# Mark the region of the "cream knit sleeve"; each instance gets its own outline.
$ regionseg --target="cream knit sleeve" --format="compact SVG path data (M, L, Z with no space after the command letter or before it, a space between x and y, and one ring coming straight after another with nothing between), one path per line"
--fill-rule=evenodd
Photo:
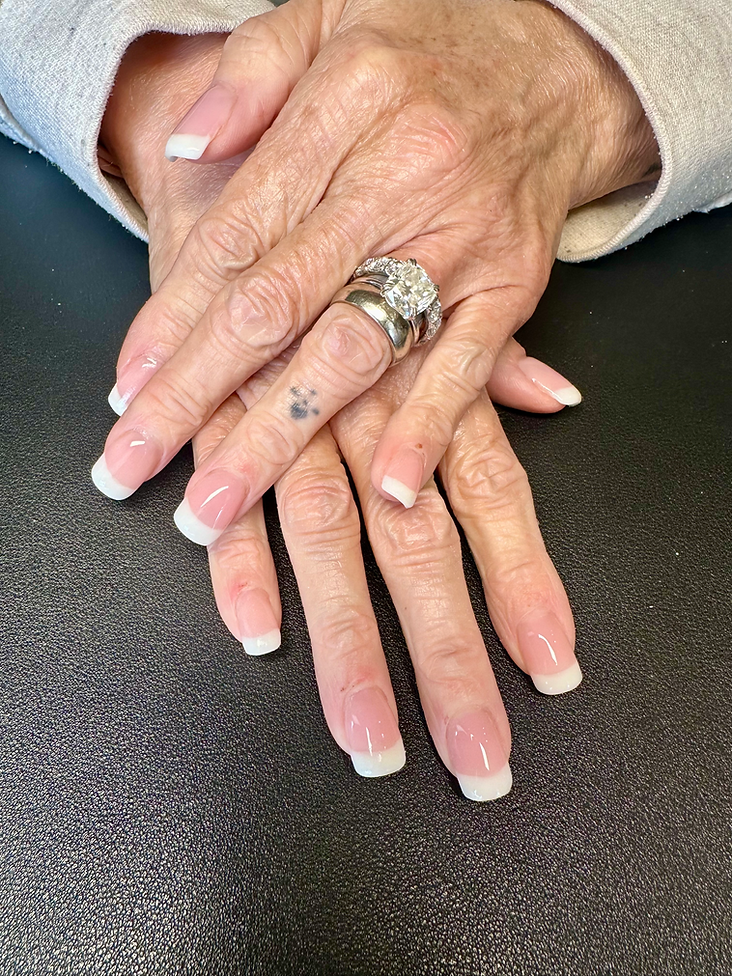
M573 211L567 219L558 256L571 262L593 258L630 244L653 229L692 210L705 210L732 202L732 0L553 0L554 4L572 18L614 57L634 85L656 134L662 157L662 175L657 184L645 184L620 191ZM49 157L108 211L139 236L145 237L145 217L122 181L102 174L97 163L97 134L119 62L130 41L150 30L189 34L230 30L247 17L271 8L267 0L0 0L0 131Z
M97 139L104 111L120 60L132 40L151 31L185 34L229 32L248 17L272 9L267 0L0 0L0 132L44 155L66 172L78 186L135 234L146 238L146 218L123 181L100 172L97 158Z
M560 242L559 257L564 260L579 261L597 257L632 243L658 227L693 210L706 210L732 203L732 0L552 0L553 4L574 20L613 56L633 84L655 132L661 153L662 173L658 183L641 185L612 194L570 213Z

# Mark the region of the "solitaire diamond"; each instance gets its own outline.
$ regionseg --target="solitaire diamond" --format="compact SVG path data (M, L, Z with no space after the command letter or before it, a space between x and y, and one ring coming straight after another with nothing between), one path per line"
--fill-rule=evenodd
M430 278L426 271L413 259L403 261L387 256L369 259L356 270L354 278L376 274L385 278L381 291L383 297L394 310L413 323L420 331L418 342L428 341L437 333L442 322L442 311L438 296L439 288ZM415 323L423 316L421 328Z
M437 296L437 290L434 284L424 270L416 263L407 262L403 264L393 273L389 275L383 289L383 295L390 305L406 318L410 319L425 311L433 302Z

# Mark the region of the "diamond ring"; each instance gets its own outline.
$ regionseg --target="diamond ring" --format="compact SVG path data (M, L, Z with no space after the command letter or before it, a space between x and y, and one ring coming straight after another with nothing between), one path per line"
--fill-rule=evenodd
M392 364L401 361L413 346L428 341L435 336L442 323L442 310L438 296L439 288L414 258L403 261L389 256L369 259L357 268L349 284L335 295L330 304L342 302L358 307L383 329L392 344Z

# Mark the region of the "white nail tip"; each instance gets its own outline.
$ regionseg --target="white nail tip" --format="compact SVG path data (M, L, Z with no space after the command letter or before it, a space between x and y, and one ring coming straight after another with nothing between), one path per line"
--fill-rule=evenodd
M582 400L582 395L578 389L571 385L552 392L552 394L556 400L566 406L577 406Z
M223 531L207 526L196 517L192 511L188 502L185 498L174 512L174 522L181 533L191 541L199 545L208 546L218 539Z
M199 160L211 140L211 136L200 136L189 134L174 134L170 136L165 148L165 156L170 162L180 158L191 160Z
M581 682L583 677L579 664L575 663L565 670L549 675L532 675L532 680L537 690L546 695L558 695L572 690L578 686Z
M279 629L275 629L265 634L255 637L242 637L242 643L245 651L248 655L255 656L261 656L272 652L280 647L281 643L281 633Z
M385 476L382 481L381 488L386 492L401 503L407 509L413 507L418 494L393 477Z
M394 746L382 752L373 754L361 752L351 752L351 758L354 769L361 777L372 778L387 776L402 769L406 762L406 754L401 737Z
M118 416L122 416L127 408L128 404L126 399L120 395L117 385L115 384L108 396L108 403L113 410Z
M115 500L123 500L129 497L134 493L136 489L127 487L116 480L110 473L103 454L96 462L91 470L91 477L94 484L98 490L108 497Z
M495 800L509 793L512 786L512 773L510 767L507 763L501 771L492 776L484 777L461 775L457 775L458 782L465 797L476 802L485 802Z

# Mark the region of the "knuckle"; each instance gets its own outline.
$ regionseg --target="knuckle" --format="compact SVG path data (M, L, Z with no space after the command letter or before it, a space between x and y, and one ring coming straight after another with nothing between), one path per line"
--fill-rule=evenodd
M446 689L450 689L450 695L445 697L458 696L466 687L474 684L476 670L473 666L477 653L485 655L485 648L477 634L472 642L454 632L455 628L450 625L450 621L444 621L444 626L439 625L431 627L434 637L425 641L420 647L418 658L415 654L415 668L423 682L428 682L431 688L438 689L445 695ZM444 639L444 634L450 634L450 639Z
M155 416L157 422L173 428L196 432L209 415L208 401L204 390L199 389L198 385L188 379L184 383L182 379L175 374L162 370L157 374L144 391L147 405L147 412Z
M307 335L302 344L303 353L309 360L322 385L340 397L346 396L350 399L363 391L365 379L369 386L391 363L391 351L388 338L379 326L359 314L347 315L340 312Z
M221 570L228 578L235 577L238 588L243 589L261 585L263 571L271 558L268 544L262 536L252 533L245 519L244 523L234 523L210 548L210 552Z
M318 623L317 634L318 641L323 647L328 649L329 659L337 656L340 666L347 672L348 678L341 690L346 696L352 690L367 683L371 675L364 663L364 649L372 647L379 639L374 615L359 607L338 605L337 614L329 614Z
M454 180L455 174L471 157L475 142L468 128L449 105L435 94L431 93L407 104L401 109L400 129L418 159L428 158L431 162L431 176L445 175Z
M340 538L359 536L359 524L356 506L342 466L338 474L325 474L321 471L298 469L291 478L282 479L278 487L278 508L283 530L297 537L328 543L336 536Z
M245 421L246 431L246 454L258 463L270 469L279 469L290 464L302 446L297 439L295 430L290 424L283 424L282 419L273 415L259 407L256 412L249 413Z
M391 565L408 567L412 570L422 570L433 575L441 554L459 551L459 539L456 527L435 487L421 491L412 509L404 509L379 497L366 507L370 539L376 554Z
M194 227L191 244L195 255L195 267L199 275L208 280L218 280L222 277L229 277L249 264L252 256L248 253L246 245L249 235L233 209L215 207L200 217Z
M212 334L226 356L250 362L255 354L258 363L262 354L270 360L297 338L297 323L294 310L298 308L298 288L293 277L285 277L271 269L266 276L262 274L233 282L227 290L224 300L212 313Z
M475 514L481 518L488 510L500 511L510 507L531 502L531 493L527 475L513 452L507 444L494 441L489 444L476 440L460 452L446 475L451 503L457 512L468 517L476 501L480 503L480 510Z
M366 29L363 25L340 31L341 61L333 70L339 91L349 94L362 108L364 101L371 104L390 101L395 93L402 89L407 77L405 70L406 59L402 53L384 43L378 31Z

